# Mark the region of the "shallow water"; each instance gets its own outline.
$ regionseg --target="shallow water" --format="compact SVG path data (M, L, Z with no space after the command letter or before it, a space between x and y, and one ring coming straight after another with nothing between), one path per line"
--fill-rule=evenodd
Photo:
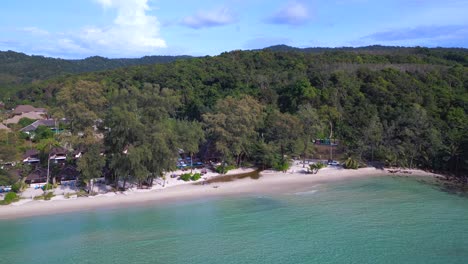
M0 263L210 263L468 263L468 199L441 191L432 185L420 183L416 178L376 177L337 183L314 185L300 192L267 196L263 195L190 201L161 205L103 210L4 221L0 221Z

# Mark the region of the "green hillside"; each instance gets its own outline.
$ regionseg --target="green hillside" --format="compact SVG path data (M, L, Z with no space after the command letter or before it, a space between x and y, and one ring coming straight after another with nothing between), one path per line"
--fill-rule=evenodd
M417 49L411 52L397 48L384 54L354 51L333 50L329 52L310 53L299 51L233 51L213 57L195 58L168 63L126 68L96 73L90 73L26 85L13 99L17 102L30 103L56 108L54 112L74 119L75 132L90 125L93 119L101 118L114 134L108 134L104 146L112 153L120 154L126 146L131 146L140 157L134 157L140 173L148 169L151 162L143 159L155 142L170 149L178 144L190 130L185 122L194 122L191 126L202 127L203 135L206 149L213 149L219 156L231 163L250 162L267 166L281 167L287 156L314 156L313 139L332 137L338 139L340 151L343 155L362 162L379 161L388 165L444 171L458 175L466 181L468 166L468 72L463 60L453 59L453 49ZM468 50L456 50L457 58L466 58ZM181 138L159 138L159 135L181 135ZM114 160L108 164L123 164Z
M190 56L146 56L141 58L131 59L110 59L97 56L79 60L70 60L51 58L40 56L30 56L25 54L12 51L0 51L0 92L3 93L0 97L2 99L19 85L44 80L63 75L106 70L137 65L146 65L160 63L166 63L171 62L177 59L187 58Z

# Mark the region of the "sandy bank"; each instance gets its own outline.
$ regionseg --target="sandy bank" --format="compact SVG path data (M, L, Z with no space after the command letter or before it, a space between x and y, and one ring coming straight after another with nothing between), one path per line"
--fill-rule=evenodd
M163 188L158 188L142 192L138 191L120 193L111 193L90 197L83 197L71 199L57 199L49 201L36 201L22 202L6 206L0 207L0 219L8 219L39 215L54 214L77 211L90 210L95 210L99 208L111 208L126 207L133 204L154 204L163 203L169 201L180 201L219 196L227 196L247 194L260 194L283 193L294 191L301 191L315 184L369 176L393 176L385 170L380 170L373 168L365 168L357 170L346 170L338 168L325 168L320 170L318 174L305 174L301 166L295 166L285 173L270 171L263 171L260 178L256 180L248 178L240 179L234 181L217 183L205 185L183 184L170 184ZM428 173L421 171L413 170L411 175L426 176L435 176L435 174ZM251 170L231 172L231 173L248 172Z

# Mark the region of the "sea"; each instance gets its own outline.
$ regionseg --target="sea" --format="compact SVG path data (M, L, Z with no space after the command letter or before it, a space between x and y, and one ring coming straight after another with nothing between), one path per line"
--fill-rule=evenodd
M414 177L396 177L374 177L313 185L306 190L273 194L254 194L185 201L107 209L98 209L81 212L6 220L0 221L0 263L45 263L49 264L78 263L175 263L192 264L221 263L225 264L258 263L421 263L455 263L468 264L468 197Z

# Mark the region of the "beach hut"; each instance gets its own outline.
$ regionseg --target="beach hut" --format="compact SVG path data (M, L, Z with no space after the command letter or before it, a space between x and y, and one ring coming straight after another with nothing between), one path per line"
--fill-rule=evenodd
M36 168L28 175L25 181L25 183L29 184L40 183L45 183L47 180L47 170L42 168Z
M35 164L40 162L39 156L39 152L38 151L34 149L29 149L31 150L27 150L23 156L23 163L31 164Z
M65 166L58 174L55 178L57 183L60 183L64 181L75 181L79 175L79 172L76 167L72 166L68 165L70 166Z
M63 163L66 161L67 155L67 150L63 148L59 147L54 147L56 148L51 149L49 156L49 160L54 162L57 163Z

